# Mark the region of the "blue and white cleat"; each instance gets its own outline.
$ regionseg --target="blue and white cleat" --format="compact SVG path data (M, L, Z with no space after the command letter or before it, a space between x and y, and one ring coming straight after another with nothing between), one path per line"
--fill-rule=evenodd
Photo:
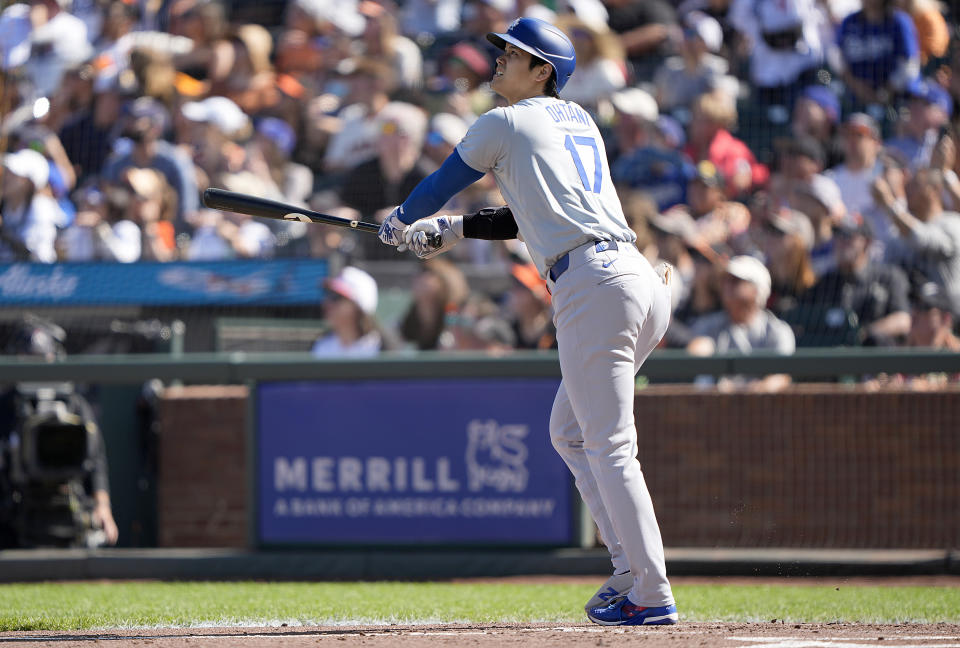
M623 573L612 575L597 591L589 601L584 606L585 611L588 615L592 608L605 607L617 599L624 597L629 593L633 586L634 580L632 574L629 570Z
M633 625L672 625L678 623L678 614L675 604L657 607L643 607L632 604L625 595L606 606L593 608L588 611L587 615L590 620L597 624L610 626Z

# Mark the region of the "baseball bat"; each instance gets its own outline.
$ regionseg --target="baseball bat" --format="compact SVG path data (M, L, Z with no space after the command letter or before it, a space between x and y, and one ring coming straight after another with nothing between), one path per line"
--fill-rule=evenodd
M308 223L319 223L348 228L375 234L379 231L380 226L375 223L353 220L326 214L284 203L247 194L215 188L207 188L203 194L203 204L208 208L280 220L293 220ZM442 246L442 234L428 235L428 243L435 249Z

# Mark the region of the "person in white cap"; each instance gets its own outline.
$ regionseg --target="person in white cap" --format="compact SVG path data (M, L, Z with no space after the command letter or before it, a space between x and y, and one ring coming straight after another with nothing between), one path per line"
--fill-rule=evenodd
M323 306L325 318L330 328L330 332L316 341L312 349L312 354L319 358L342 357L368 357L376 355L381 350L382 340L374 321L378 300L378 289L375 279L365 271L348 265L336 276L325 281L326 295Z
M680 55L667 58L654 75L657 101L661 109L666 112L681 110L689 117L689 107L700 94L719 88L727 89L735 99L739 82L733 77L728 76L729 65L725 59L718 55L723 45L722 27L716 19L700 11L692 11L684 19L683 40L680 45Z
M66 225L66 215L47 190L49 175L49 163L43 155L31 149L24 149L3 156L4 171L2 181L2 208L0 212L0 261L6 262L27 260L48 263L56 262L57 258L55 247L57 228Z
M749 353L760 350L772 351L788 356L795 351L795 336L789 325L775 316L765 307L771 291L771 275L762 262L751 256L742 255L733 257L726 266L721 289L722 311L702 317L693 326L694 339L688 344L687 351L696 355L711 355L715 353ZM778 391L790 385L790 376L786 374L774 374L761 378L728 377L720 382L721 388L743 385L753 391Z

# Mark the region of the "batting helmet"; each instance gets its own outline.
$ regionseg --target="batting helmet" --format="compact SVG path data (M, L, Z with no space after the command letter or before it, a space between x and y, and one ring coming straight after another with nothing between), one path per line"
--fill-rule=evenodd
M523 17L514 21L509 27L506 33L489 33L486 38L497 47L503 49L509 43L551 64L556 73L557 91L561 90L569 79L575 69L576 57L574 48L570 40L561 30L546 22L537 18Z

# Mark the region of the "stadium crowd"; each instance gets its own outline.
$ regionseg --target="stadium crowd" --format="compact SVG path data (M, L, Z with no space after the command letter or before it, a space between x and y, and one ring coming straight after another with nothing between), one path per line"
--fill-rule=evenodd
M377 330L377 283L357 266L398 257L376 239L335 228L257 219L203 208L199 197L207 186L246 192L363 220L379 221L449 155L474 119L499 101L487 86L499 52L483 37L524 14L549 20L564 29L577 48L577 70L561 95L591 111L604 134L610 168L638 245L649 258L673 263L675 312L665 345L701 354L762 349L791 354L796 346L909 345L960 349L954 326L960 307L960 166L954 104L960 96L960 51L952 48L956 10L932 0L431 0L294 0L283 3L216 0L32 0L9 5L0 16L0 108L3 149L0 262L159 261L308 256L337 258L348 267L329 282L330 337L317 341L315 354L368 354L397 345L494 351L552 347L549 295L519 242L464 241L445 256L425 263L411 290L412 304L394 331ZM495 265L514 278L507 295L484 295L470 289L462 265ZM462 214L503 203L489 175L451 200L443 211Z

